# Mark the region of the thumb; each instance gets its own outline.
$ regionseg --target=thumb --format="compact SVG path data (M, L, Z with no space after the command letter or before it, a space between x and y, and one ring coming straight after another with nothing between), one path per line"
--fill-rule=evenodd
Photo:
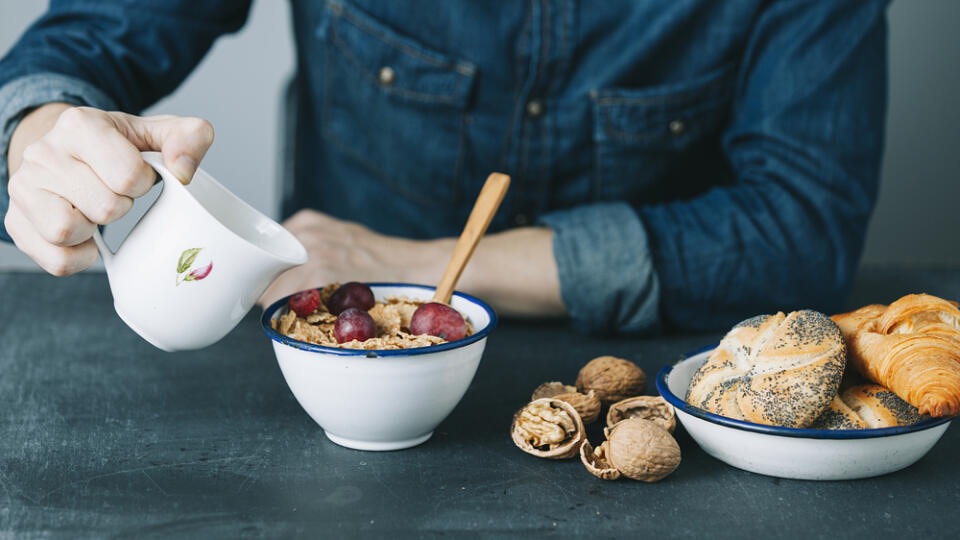
M142 151L161 151L165 166L184 184L189 184L198 166L214 139L214 128L206 119L167 115L139 117L120 113L121 127L128 139Z

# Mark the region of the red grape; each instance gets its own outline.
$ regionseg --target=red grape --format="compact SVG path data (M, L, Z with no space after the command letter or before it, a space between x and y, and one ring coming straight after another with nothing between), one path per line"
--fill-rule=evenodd
M334 325L334 335L338 343L343 343L354 340L363 341L372 338L376 336L376 325L369 313L361 309L355 308L348 308L339 314Z
M452 341L466 337L466 323L458 311L447 305L435 302L431 302L419 306L412 316L410 330L414 335L427 334L440 337L448 341Z
M298 316L305 317L313 312L319 306L320 300L320 293L315 289L307 289L291 296L288 301L288 305L290 309L297 313Z
M359 282L349 282L342 285L332 294L327 302L328 311L334 315L338 315L345 310L351 308L357 308L365 311L371 309L375 303L373 292L367 285Z

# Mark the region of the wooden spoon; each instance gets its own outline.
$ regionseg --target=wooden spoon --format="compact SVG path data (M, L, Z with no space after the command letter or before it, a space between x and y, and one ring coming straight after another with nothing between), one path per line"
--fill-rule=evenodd
M473 253L480 239L484 234L501 203L509 186L510 176L500 173L492 173L488 177L478 197L460 236L433 298L433 301L448 304L457 282L463 270Z

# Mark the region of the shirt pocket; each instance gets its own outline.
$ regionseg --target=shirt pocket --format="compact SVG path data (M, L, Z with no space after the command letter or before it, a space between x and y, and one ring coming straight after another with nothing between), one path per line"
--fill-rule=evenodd
M670 198L670 193L681 191L673 182L684 180L676 177L702 150L702 146L719 145L719 133L726 121L733 94L735 66L727 65L701 76L679 83L639 89L608 89L592 92L594 125L593 136L595 149L594 170L594 194L598 200L626 200L632 202L656 202Z
M397 32L355 8L344 3L326 2L327 14L319 32L326 44L322 133L325 139L351 160L406 198L421 204L439 205L454 203L459 199L465 132L465 109L473 84L475 68L471 63L452 58Z

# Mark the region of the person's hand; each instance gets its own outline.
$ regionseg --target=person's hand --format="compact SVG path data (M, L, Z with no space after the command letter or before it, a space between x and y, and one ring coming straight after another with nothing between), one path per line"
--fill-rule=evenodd
M330 283L355 281L366 282L384 281L435 284L439 281L453 246L453 239L418 241L383 235L361 225L337 219L312 210L302 210L283 223L300 241L306 249L309 259L307 263L287 271L277 278L259 300L260 305L265 307L282 297L304 289L320 287Z
M302 210L283 223L304 245L308 253L308 263L281 274L258 301L263 308L282 297L304 289L321 287L334 282L400 282L437 286L454 248L457 238L443 238L432 240L412 240L379 234L361 225L337 219L312 210ZM473 294L487 301L502 314L517 316L558 316L567 312L560 296L558 276L552 249L552 230L540 227L527 227L484 236L457 285L457 290Z
M35 110L22 120L13 135L8 155L11 175L8 187L11 202L3 223L17 246L47 272L59 276L71 275L91 266L97 260L97 251L92 236L96 226L110 223L124 215L131 207L134 199L147 193L155 182L156 173L142 158L139 151L162 151L166 166L184 183L188 183L213 140L213 128L207 120L170 116L139 117L117 112L108 112L86 107L74 107L64 104L50 104Z

